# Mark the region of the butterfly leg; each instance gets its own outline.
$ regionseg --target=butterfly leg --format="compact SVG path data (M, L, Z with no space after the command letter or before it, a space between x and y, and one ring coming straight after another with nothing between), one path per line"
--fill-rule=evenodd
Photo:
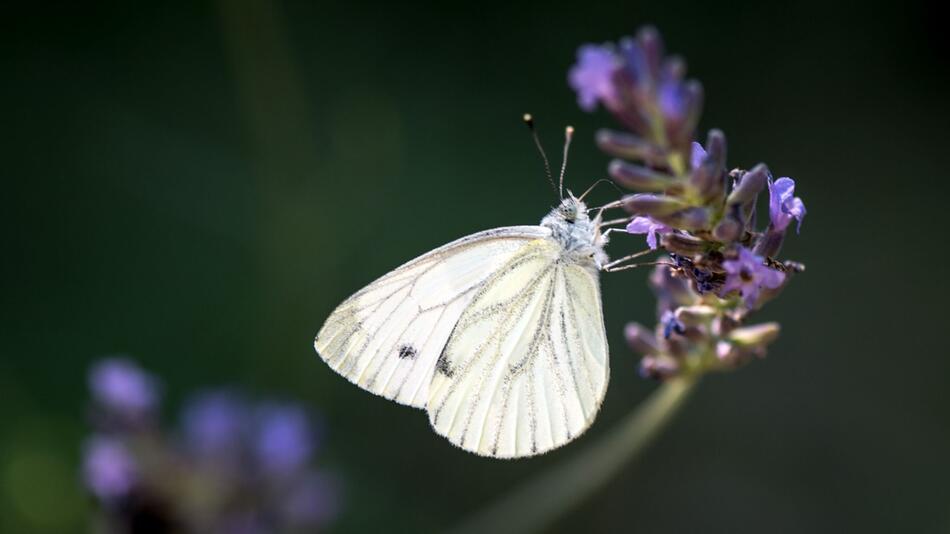
M652 262L626 263L632 260L656 251L653 249L647 249L621 258L608 263L601 268L605 272L615 272L644 266L667 265L676 266L670 262L656 261Z
M624 218L619 218L606 221L600 223L600 227L614 226L614 225L630 223L631 217L622 217Z
M608 263L603 266L602 270L609 272L624 263L637 258L648 254L655 251L653 249L647 249L618 259Z
M609 272L614 272L646 266L667 265L676 267L673 263L667 262L663 262L660 261L656 262L650 262L636 263L619 266L611 267L610 268L604 267L602 271Z

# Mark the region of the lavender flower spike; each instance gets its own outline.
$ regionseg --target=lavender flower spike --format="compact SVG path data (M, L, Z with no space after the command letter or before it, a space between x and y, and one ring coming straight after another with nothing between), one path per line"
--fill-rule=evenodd
M578 104L584 110L589 112L594 110L598 102L609 103L616 101L616 89L613 79L616 72L620 65L618 58L610 48L604 46L590 45L583 45L577 52L578 63L569 71L569 84L577 93Z
M631 234L647 234L647 245L652 249L656 249L658 245L657 234L664 234L672 232L671 228L648 217L638 216L633 219L626 227L626 231Z
M740 247L738 259L723 261L722 265L727 274L725 283L720 291L723 296L737 289L741 292L747 306L751 309L755 304L762 288L775 289L784 282L785 274L766 266L762 257L756 255L748 249Z
M774 182L770 180L768 184L770 198L769 203L769 211L772 224L777 231L781 232L785 230L793 218L797 221L796 233L800 231L800 227L806 211L803 201L798 197L793 197L795 185L794 179L783 177Z

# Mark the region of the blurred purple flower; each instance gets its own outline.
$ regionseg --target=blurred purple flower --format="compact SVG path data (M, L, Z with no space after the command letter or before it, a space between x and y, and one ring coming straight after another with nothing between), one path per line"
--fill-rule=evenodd
M330 521L338 514L340 505L340 493L339 482L332 476L322 472L310 472L293 487L283 503L283 511L285 518L289 524L300 527L321 525Z
M262 408L259 414L259 424L254 449L263 470L267 473L280 476L292 473L308 462L314 448L314 440L313 429L303 409L293 405L269 405Z
M626 226L626 231L631 234L646 234L647 245L652 249L656 249L658 245L657 234L664 234L672 232L671 228L648 217L641 216L637 216Z
M773 182L769 180L768 184L769 192L769 211L772 224L777 231L781 232L785 230L793 218L797 221L796 233L800 231L800 227L806 211L803 201L798 197L793 197L794 193L795 183L791 178L783 177Z
M94 365L89 374L89 384L98 407L105 410L105 418L95 411L93 422L99 430L84 445L80 478L99 502L104 521L123 532L134 529L128 507L147 506L147 512L170 525L181 525L181 531L217 534L268 534L278 532L310 531L334 520L341 506L340 481L310 468L321 427L312 423L304 407L288 403L256 403L229 389L216 389L200 392L186 403L181 413L179 439L172 439L155 420L145 433L132 417L158 408L157 381L130 361L109 358ZM127 446L136 443L135 452Z
M104 407L124 414L139 415L154 408L158 399L158 386L154 378L132 362L121 358L111 358L100 361L90 371L88 376L89 386L96 401Z
M584 111L594 111L598 101L606 103L616 100L616 89L613 78L619 66L618 58L609 47L588 44L580 47L577 53L577 63L571 69L569 73L569 84L577 93L578 104Z
M129 493L137 479L137 471L135 462L129 451L119 440L103 436L93 436L86 441L83 452L83 479L89 490L99 498L105 501L121 498Z
M184 409L182 417L183 428L187 445L198 454L206 456L214 455L229 450L236 451L243 436L247 422L246 407L238 396L228 391L218 390L201 393L189 402Z
M763 287L773 289L781 285L785 278L785 274L766 266L762 257L756 255L746 248L740 246L738 259L723 261L722 265L727 274L725 283L720 292L724 295L735 290L740 290L748 308L753 307Z

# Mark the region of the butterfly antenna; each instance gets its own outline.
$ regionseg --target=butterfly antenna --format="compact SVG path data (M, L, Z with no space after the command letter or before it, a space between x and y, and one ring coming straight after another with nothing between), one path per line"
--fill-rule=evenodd
M533 118L531 114L525 113L523 116L523 121L526 125L531 133L534 142L542 158L546 175L553 189L556 189L550 167L549 161L537 134Z
M559 182L560 186L559 191L559 195L563 200L563 186L569 148L573 137L574 129L572 126L567 126L565 130L565 140L562 158L562 164L560 172Z
M609 179L605 178L601 178L594 182L577 200L583 200L595 187L601 183L610 183L622 194L625 192L617 186Z

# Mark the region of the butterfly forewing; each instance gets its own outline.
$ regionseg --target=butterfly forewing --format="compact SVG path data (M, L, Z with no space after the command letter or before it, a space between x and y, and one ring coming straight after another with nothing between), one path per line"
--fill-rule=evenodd
M547 238L531 242L509 259L507 264L484 283L460 317L436 365L427 408L433 428L457 445L476 454L499 457L520 457L541 453L566 443L584 431L592 421L604 396L609 372L597 273L563 259L561 245Z
M331 315L316 337L315 348L324 360L335 370L364 389L408 405L423 408L429 399L429 385L439 357L461 315L487 280L497 277L502 269L531 242L549 237L551 231L539 226L518 226L486 231L463 238L416 258L377 280L342 303Z

